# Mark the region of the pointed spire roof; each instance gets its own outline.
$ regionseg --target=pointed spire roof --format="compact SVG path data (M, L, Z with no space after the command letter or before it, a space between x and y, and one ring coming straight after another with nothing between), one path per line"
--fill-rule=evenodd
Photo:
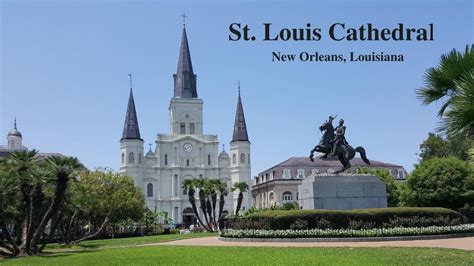
M174 97L187 98L197 98L196 80L196 76L193 71L192 63L189 48L186 31L186 27L183 27L182 37L179 56L178 62L177 73L173 75L174 77Z
M249 141L246 124L243 107L242 104L240 93L240 83L239 81L239 86L238 99L236 112L232 142L237 141Z
M130 87L130 91L128 103L125 119L122 137L121 139L135 139L142 140L140 136L139 126L135 106L132 87L131 89Z

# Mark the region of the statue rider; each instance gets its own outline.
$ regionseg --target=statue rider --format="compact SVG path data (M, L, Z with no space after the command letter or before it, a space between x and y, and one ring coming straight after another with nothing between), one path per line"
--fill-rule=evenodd
M330 154L330 156L334 156L338 147L339 147L342 145L348 145L348 143L345 138L346 125L345 127L344 124L344 120L342 119L339 120L339 124L335 129L335 136L333 140L331 140L332 146L332 150Z

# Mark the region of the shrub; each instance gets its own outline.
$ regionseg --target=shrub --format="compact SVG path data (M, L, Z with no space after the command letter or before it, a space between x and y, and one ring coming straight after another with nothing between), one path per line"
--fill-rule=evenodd
M443 208L416 208L399 207L395 208L383 208L345 211L341 210L312 210L266 211L254 213L246 217L228 221L222 228L243 229L252 229L285 230L294 228L303 229L345 229L349 228L358 229L377 228L430 226L434 225L439 226L458 225L466 222L466 218L458 212Z
M406 186L401 196L404 205L409 206L429 207L432 206L449 208L454 209L458 209L462 207L466 204L474 204L474 171L473 166L468 163L453 157L448 158L435 158L421 162L407 178Z
M447 234L451 234L474 233L474 224L463 224L465 225L447 226L413 227L399 227L386 229L382 228L354 230L352 229L324 229L296 230L235 230L231 229L221 231L219 236L231 238L322 238L355 237L382 237L405 236L432 235Z
M465 206L458 210L458 212L465 216L467 219L469 223L474 223L474 207L467 205L465 205Z

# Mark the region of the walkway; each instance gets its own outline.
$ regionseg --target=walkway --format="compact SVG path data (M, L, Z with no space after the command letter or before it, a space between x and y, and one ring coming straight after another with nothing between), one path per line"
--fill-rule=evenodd
M167 242L148 244L140 245L143 246L158 245L201 246L235 246L258 247L428 247L449 248L467 250L474 250L474 237L455 238L445 239L421 240L397 241L364 242L232 242L219 240L218 237L204 237L200 238L195 238L171 241Z

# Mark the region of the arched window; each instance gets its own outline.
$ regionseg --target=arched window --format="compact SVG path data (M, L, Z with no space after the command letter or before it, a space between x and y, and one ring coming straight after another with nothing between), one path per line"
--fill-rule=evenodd
M232 157L232 163L235 164L236 164L236 154L234 153Z
M147 197L153 197L153 185L152 183L148 183L147 186Z
M242 153L240 155L240 163L245 163L245 155L246 154Z
M138 156L139 164L143 163L142 162L142 155L140 152Z
M124 164L125 164L125 155L123 152L121 155L121 163Z
M129 163L133 164L135 160L134 159L134 154L135 153L131 152L129 154Z
M166 153L164 156L164 164L167 165L168 165L168 157Z
M208 154L208 165L211 165L211 156L212 155Z
M291 192L287 191L285 191L282 195L282 202L284 203L293 201L293 196Z

